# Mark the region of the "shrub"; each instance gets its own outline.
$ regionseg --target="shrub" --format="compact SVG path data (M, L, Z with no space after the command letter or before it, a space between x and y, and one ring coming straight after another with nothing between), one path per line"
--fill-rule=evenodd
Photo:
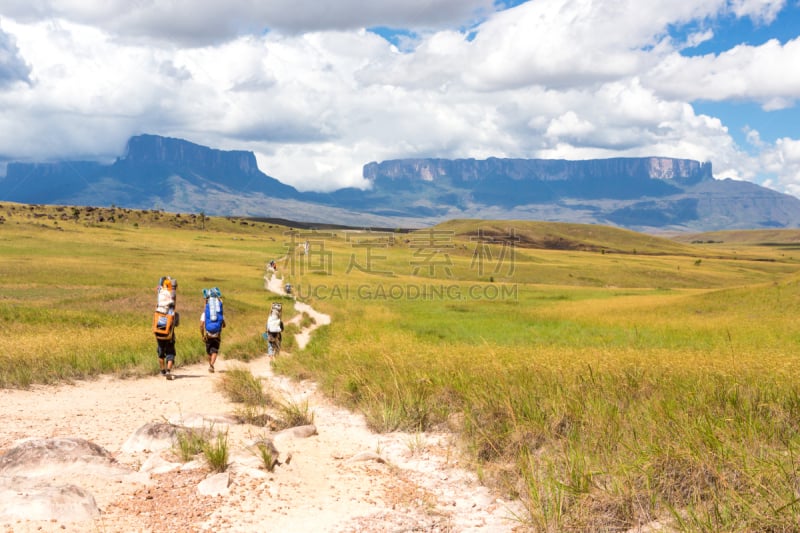
M274 403L270 397L264 391L260 380L252 374L251 370L244 368L231 368L221 378L216 387L232 401L238 403L243 403L248 406L263 406L270 405Z
M208 442L209 430L205 428L201 429L189 428L181 428L176 434L176 450L179 457L184 463L192 460L194 456L203 451Z
M218 433L214 442L206 441L203 446L202 450L208 464L213 472L223 472L227 469L229 456L228 437L227 432L223 433Z

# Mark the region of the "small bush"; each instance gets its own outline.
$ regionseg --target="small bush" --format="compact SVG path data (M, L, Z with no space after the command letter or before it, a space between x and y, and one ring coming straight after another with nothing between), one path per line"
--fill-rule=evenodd
M252 373L249 369L241 368L232 368L225 373L220 381L218 381L217 388L232 401L238 403L243 403L248 406L263 406L270 405L274 403L271 398L267 395L263 389L261 381L256 377Z
M309 411L308 401L299 402L288 401L279 405L279 409L280 413L278 422L278 429L282 429L312 424L314 420L313 412Z
M202 451L210 468L214 472L224 472L228 467L229 450L227 437L227 432L223 433L218 433L215 442L208 441L204 443Z
M208 444L209 430L205 429L181 428L176 434L176 452L182 462L189 462L198 454L202 452Z
M274 418L267 413L262 406L245 405L235 411L237 419L244 423L260 427L265 427L274 422Z

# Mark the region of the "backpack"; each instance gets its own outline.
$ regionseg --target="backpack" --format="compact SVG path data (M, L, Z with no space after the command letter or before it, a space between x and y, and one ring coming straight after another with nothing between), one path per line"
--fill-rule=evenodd
M160 279L157 289L157 303L156 310L163 314L167 314L170 309L174 309L176 300L177 280L170 278L172 277L165 276Z
M156 339L163 340L171 340L173 337L174 328L178 325L180 315L171 308L166 314L159 311L154 312L153 325L152 329L155 335Z
M218 336L221 331L224 319L223 312L223 305L221 299L217 296L208 296L205 307L205 317L204 322L206 332L211 336Z
M276 302L272 304L272 307L267 322L266 328L269 333L277 333L283 331L283 324L281 319L282 311L282 305Z
M173 338L174 328L178 326L179 316L175 309L177 281L169 276L165 276L159 279L159 284L157 288L157 304L153 319L153 323L152 330L158 340L170 340Z

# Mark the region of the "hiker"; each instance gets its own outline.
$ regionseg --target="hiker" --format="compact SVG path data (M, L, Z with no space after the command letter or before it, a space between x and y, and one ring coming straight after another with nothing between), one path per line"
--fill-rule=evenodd
M153 322L153 330L157 343L157 349L160 371L169 381L174 379L172 372L176 355L175 340L175 329L179 324L179 315L175 309L177 281L168 276L164 276L160 280L157 289L157 304Z
M280 351L282 338L282 332L284 328L284 325L281 319L282 307L280 303L273 303L266 325L266 339L268 343L268 357L276 357Z
M203 295L205 299L205 307L200 319L200 329L201 335L204 341L209 365L208 372L215 373L215 365L221 343L221 335L222 329L227 326L224 317L223 308L220 289L215 287L211 289L203 289Z

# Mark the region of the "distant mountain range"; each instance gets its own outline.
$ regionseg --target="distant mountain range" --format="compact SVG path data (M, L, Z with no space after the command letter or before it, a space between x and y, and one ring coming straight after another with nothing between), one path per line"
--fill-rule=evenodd
M216 215L258 217L360 226L419 227L455 218L512 219L592 223L624 227L640 231L657 230L709 231L723 229L800 228L800 199L751 183L713 177L711 163L662 157L622 158L577 161L530 159L408 159L368 163L362 172L372 185L368 190L346 188L329 193L301 192L259 171L253 152L216 150L183 140L152 135L139 135L129 139L125 154L110 165L81 160L40 163L8 163L5 177L0 179L0 200L39 204L111 206Z

